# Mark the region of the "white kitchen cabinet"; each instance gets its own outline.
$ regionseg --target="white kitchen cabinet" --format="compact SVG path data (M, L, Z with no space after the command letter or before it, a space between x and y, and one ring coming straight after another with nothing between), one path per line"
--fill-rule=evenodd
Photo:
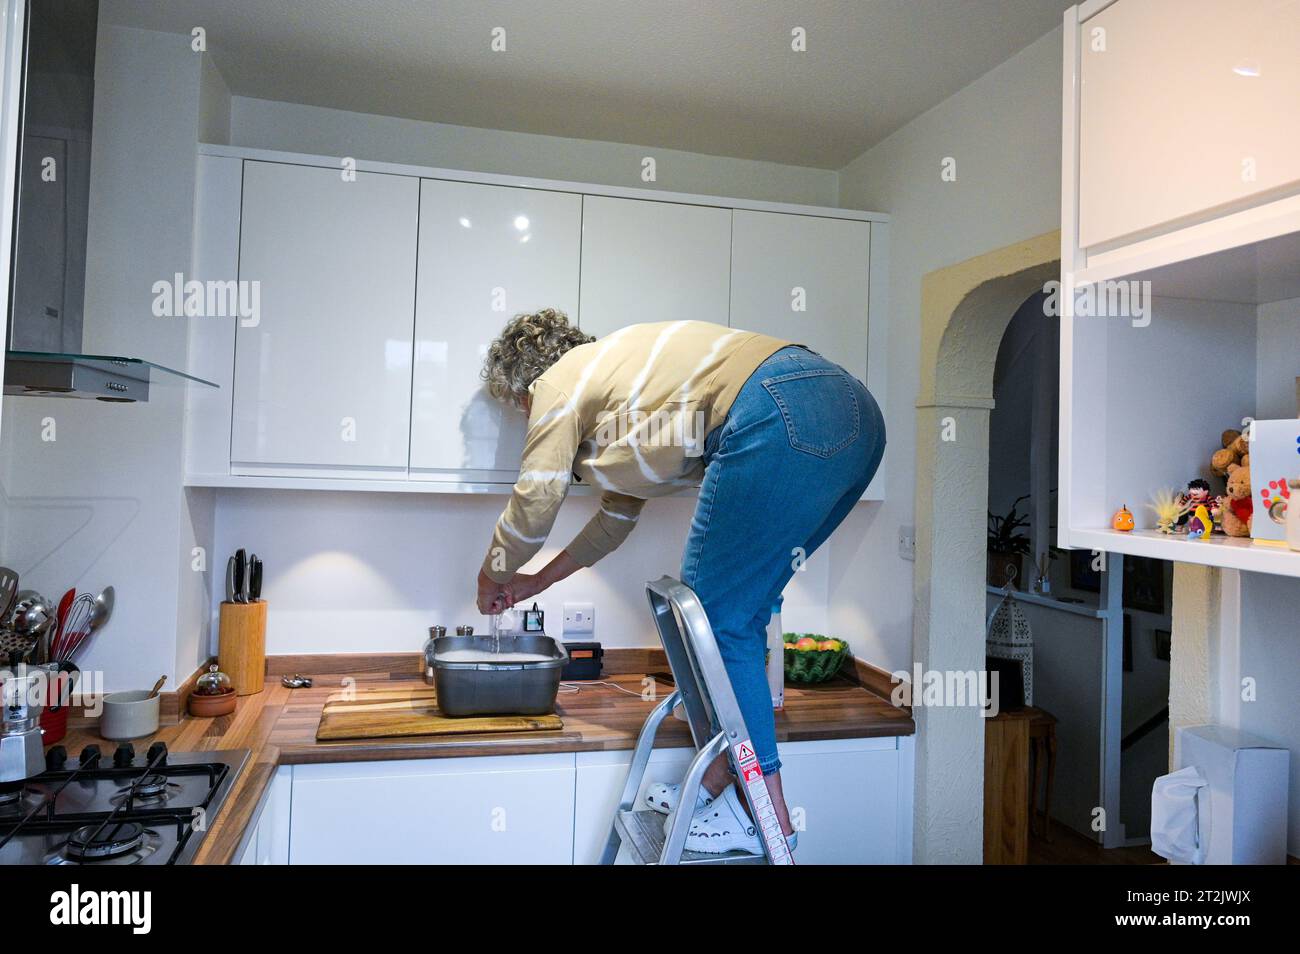
M573 856L574 760L572 752L523 756L501 756L293 766L290 862L296 864L569 864Z
M799 864L896 864L908 860L901 856L904 833L910 853L910 803L899 800L905 760L900 753L900 738L829 740L810 743L793 743L781 746L783 790L799 840L795 858ZM909 770L905 777L909 787L913 779ZM902 805L906 804L907 819L903 818Z
M260 312L255 323L242 319L237 330L231 446L232 473L353 477L405 476L408 456L419 182L411 177L253 161L244 165L239 280L260 283Z
M681 320L698 320L727 325L729 309L731 210L726 208L588 195L583 198L580 323L583 330L599 338L629 324Z
M1078 225L1080 247L1091 248L1121 241L1285 192L1300 192L1300 39L1300 4L1273 0L1116 0L1083 22L1079 36Z
M912 826L913 740L910 736L781 743L783 785L792 820L800 834L795 861L801 864L895 864L911 862ZM599 860L626 777L631 751L578 753L574 845L574 863L593 864ZM694 752L681 748L654 750L637 803L650 782L679 783Z
M862 381L867 379L869 285L871 261L871 226L868 222L737 209L733 214L730 303L730 326L801 343L842 366Z
M479 376L488 346L512 316L549 307L561 310L577 322L582 210L582 198L577 194L428 179L421 181L410 466L413 480L515 482L526 425L525 414L491 397Z
M240 856L242 864L595 864L602 853L630 762L630 750L280 766L251 837ZM911 859L913 760L913 737L782 743L784 789L800 836L799 863L909 863ZM679 782L693 755L691 748L653 750L638 802L651 782ZM366 825L356 825L359 812L365 812Z
M244 846L236 863L243 865L283 865L289 863L290 813L292 793L292 766L280 766L275 769L269 784L265 799L256 817L249 822L244 841Z
M632 753L627 750L576 753L577 769L575 803L574 864L598 864L608 839L614 814L626 780ZM688 748L667 748L652 750L645 777L636 798L639 808L649 785L658 782L671 784L681 782L695 751ZM624 863L628 853L625 848L619 852L620 863Z
M487 345L510 317L549 306L562 309L597 337L636 322L694 319L764 331L806 343L861 375L880 401L885 392L886 218L872 213L703 197L359 161L353 177L335 158L202 144L196 185L194 281L258 283L256 317L191 322L190 360L222 389L187 408L185 466L187 487L474 493L505 492L515 480L525 418L486 395L479 374ZM883 471L863 497L883 498ZM791 291L802 288L803 312L791 308Z

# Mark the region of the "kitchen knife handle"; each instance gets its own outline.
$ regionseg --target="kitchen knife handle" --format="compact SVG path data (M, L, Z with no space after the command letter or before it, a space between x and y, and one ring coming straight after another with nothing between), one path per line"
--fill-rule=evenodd
M256 602L260 600L263 581L263 562L254 554L250 559L248 597L250 602Z

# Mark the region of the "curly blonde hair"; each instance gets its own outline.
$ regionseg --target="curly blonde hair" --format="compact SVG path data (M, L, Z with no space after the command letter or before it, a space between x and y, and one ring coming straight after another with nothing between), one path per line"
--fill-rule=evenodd
M570 324L566 314L555 309L548 308L531 314L521 314L512 319L489 347L481 375L493 397L522 407L527 398L531 383L572 348L597 340Z

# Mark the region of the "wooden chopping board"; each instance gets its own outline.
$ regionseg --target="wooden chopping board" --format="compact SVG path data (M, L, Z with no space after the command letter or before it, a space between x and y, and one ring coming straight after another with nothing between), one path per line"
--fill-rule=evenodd
M554 714L531 716L516 715L453 717L444 716L437 710L435 690L432 686L417 685L405 687L357 689L352 694L342 691L330 695L325 703L315 737L320 741L335 740L458 734L558 730L564 726L560 717Z

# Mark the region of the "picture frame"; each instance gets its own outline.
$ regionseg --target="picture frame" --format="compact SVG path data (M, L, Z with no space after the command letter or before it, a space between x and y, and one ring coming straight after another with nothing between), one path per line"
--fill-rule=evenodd
M1151 558L1129 556L1124 559L1124 581L1123 604L1126 609L1162 615L1166 613L1166 586L1164 561ZM1070 587L1076 590L1099 593L1101 588L1101 573L1093 568L1093 550L1070 550Z
M1171 631L1166 629L1153 629L1152 634L1154 655L1157 660L1161 660L1167 662L1171 660Z
M1126 557L1124 563L1124 582L1123 605L1128 609L1160 615L1166 613L1165 562L1154 558L1138 557Z

